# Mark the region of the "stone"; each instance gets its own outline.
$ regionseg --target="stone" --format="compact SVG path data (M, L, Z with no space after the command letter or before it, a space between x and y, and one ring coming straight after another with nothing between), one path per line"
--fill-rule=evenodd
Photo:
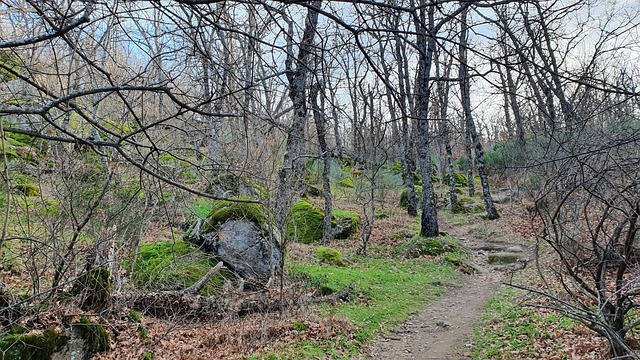
M489 254L488 257L488 263L493 265L498 264L511 264L516 263L521 255L522 254L507 252L497 252L499 253Z
M262 283L268 279L273 273L273 269L279 268L282 257L282 254L275 244L264 238L263 234L256 226L253 222L246 220L229 220L220 225L217 234L212 240L213 250L217 257L231 269L247 281L251 283Z
M524 250L521 246L517 245L514 245L509 247L505 250L506 252L519 253L524 252Z
M512 201L511 200L511 196L510 195L506 195L496 194L491 196L494 203L501 204Z

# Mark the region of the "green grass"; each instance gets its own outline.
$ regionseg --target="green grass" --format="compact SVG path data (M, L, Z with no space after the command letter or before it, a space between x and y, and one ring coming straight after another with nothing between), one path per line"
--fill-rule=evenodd
M531 358L538 358L542 356L544 350L534 345L544 339L550 339L553 335L547 330L554 327L566 330L572 330L577 326L577 322L557 314L547 314L543 316L532 309L522 304L518 299L524 292L512 289L502 289L486 303L478 322L472 339L473 347L471 352L473 359L506 359L510 358L509 354L516 352L522 357ZM563 344L557 344L559 348Z
M408 316L421 310L428 303L438 298L446 289L442 284L453 284L456 273L452 266L418 261L395 261L366 258L356 258L354 265L344 268L329 267L318 264L289 263L289 274L295 278L305 278L315 288L329 288L335 292L340 292L353 283L359 296L353 297L351 302L340 305L322 305L319 310L323 315L350 320L357 330L351 341L344 335L330 341L315 343L293 343L291 350L295 355L290 358L313 358L319 354L323 357L338 358L348 358L358 354L361 344L371 341L379 331L396 328L407 320Z

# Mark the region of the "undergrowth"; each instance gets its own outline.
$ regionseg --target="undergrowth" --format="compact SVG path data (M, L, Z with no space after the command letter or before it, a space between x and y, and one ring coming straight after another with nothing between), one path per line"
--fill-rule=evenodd
M395 328L405 322L410 314L418 312L428 303L438 298L446 289L445 285L454 285L456 272L452 266L443 263L439 264L421 261L396 261L359 257L354 260L354 265L344 268L330 267L319 264L299 263L295 262L289 263L289 275L294 278L303 279L318 290L323 289L324 293L340 292L354 284L356 295L352 297L350 302L336 305L321 305L318 310L325 316L347 319L351 321L356 330L351 336L344 334L330 340L318 342L295 342L283 353L265 355L261 358L350 358L359 354L362 345L372 340L377 333L383 330Z

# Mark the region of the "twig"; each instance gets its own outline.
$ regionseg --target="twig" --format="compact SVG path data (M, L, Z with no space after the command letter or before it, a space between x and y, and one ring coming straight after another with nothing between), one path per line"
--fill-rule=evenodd
M216 276L220 271L220 270L224 268L223 262L218 262L218 264L213 268L204 276L193 285L182 292L185 294L194 295L198 294L200 290Z

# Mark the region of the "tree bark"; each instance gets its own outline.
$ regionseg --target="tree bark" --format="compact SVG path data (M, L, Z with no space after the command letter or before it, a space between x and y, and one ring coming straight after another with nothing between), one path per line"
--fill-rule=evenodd
M416 87L416 112L418 124L419 140L418 152L420 156L423 194L422 203L421 226L420 235L428 237L434 237L439 235L439 231L434 190L432 180L432 165L430 151L430 136L428 116L429 112L430 86L430 82L429 78L435 46L435 33L434 18L435 6L427 6L428 35L425 27L424 10L422 10L422 22L416 19L417 39L417 45L419 52L419 56L418 71Z
M489 184L484 162L484 153L482 144L477 132L471 110L470 91L470 78L467 60L468 28L467 17L468 11L466 8L461 15L461 28L459 48L460 68L459 78L461 82L460 86L461 90L461 98L463 110L470 136L474 146L477 163L478 172L481 180L484 201L489 220L498 219L499 215L491 197ZM473 182L473 177L468 180Z
M332 200L329 175L331 162L331 152L327 144L325 135L326 133L324 111L324 106L321 108L318 103L318 97L321 92L321 84L316 83L311 88L310 95L310 99L318 140L320 147L320 158L323 163L322 179L325 204L324 205L323 236L323 241L326 242L333 240L332 221Z
M289 96L293 104L293 115L292 124L287 131L286 150L283 163L279 171L279 182L276 197L276 212L275 217L280 229L286 229L288 214L297 192L295 178L299 178L305 163L301 157L305 146L304 132L306 124L307 110L307 98L306 94L307 86L307 79L314 50L314 41L318 19L318 13L313 9L320 8L322 0L312 1L307 14L304 31L299 48L299 53L295 60L296 64L295 71L293 67L292 43L288 44L288 56L286 62Z

